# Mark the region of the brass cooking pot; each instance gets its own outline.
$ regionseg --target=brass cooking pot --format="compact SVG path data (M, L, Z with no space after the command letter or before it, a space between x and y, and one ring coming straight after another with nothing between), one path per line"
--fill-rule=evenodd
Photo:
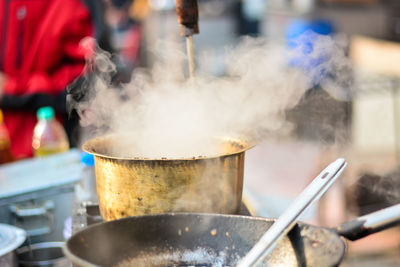
M170 212L200 212L230 214L238 213L240 207L242 194L245 151L252 147L246 142L231 138L221 138L219 143L224 153L218 156L171 159L124 158L115 156L111 151L118 137L114 136L104 136L91 139L82 146L85 151L94 155L97 191L102 218L108 221L131 216Z

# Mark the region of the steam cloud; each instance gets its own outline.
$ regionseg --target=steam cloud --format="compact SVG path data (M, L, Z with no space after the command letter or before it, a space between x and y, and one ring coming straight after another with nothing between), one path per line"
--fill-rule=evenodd
M270 134L288 129L288 124L285 120L285 111L298 103L305 91L317 83L324 83L334 97L347 98L342 88L349 88L348 77L342 75L349 64L342 50L330 36L320 36L312 32L306 32L300 39L295 49L289 50L283 46L260 39L244 39L237 47L228 49L226 53L226 75L217 78L207 74L207 70L200 66L195 81L186 78L186 56L183 46L166 42L160 42L155 53L158 61L151 70L138 69L132 75L132 81L119 88L112 88L111 77L116 67L111 63L110 55L104 52L96 54L92 62L98 71L92 80L89 92L85 99L74 106L80 115L82 125L97 128L96 135L109 134L123 136L109 153L116 156L127 157L162 158L188 158L196 156L220 155L219 147L216 143L219 137L231 137L258 142ZM301 38L313 39L312 49ZM302 61L295 61L301 57Z

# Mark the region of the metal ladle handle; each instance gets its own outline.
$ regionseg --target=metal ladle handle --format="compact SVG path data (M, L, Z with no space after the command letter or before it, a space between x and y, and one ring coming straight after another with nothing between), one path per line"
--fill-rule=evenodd
M275 247L282 237L286 235L293 227L295 225L298 218L313 202L320 198L340 175L343 171L347 164L344 159L340 158L326 167L301 193L268 230L244 258L239 262L238 267L245 267L252 266L267 256Z
M345 237L350 240L356 240L366 236L380 231L391 227L400 224L400 204L399 204L365 215L357 218L353 220L342 224L336 228L337 233Z

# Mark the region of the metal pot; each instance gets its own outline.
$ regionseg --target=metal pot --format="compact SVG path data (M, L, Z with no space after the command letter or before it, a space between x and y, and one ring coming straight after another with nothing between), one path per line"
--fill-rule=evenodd
M16 260L15 249L19 247L26 239L26 232L19 228L10 225L4 224L0 224L0 267L10 267L17 266Z
M248 143L238 139L226 138L220 139L221 151L226 152L221 155L209 157L199 157L176 159L167 159L125 158L113 156L109 151L113 148L118 137L114 136L93 138L83 145L85 151L94 155L98 198L102 216L106 221L132 216L159 213L184 211L189 212L206 212L211 213L234 214L238 212L240 208L242 194L245 151L251 147Z

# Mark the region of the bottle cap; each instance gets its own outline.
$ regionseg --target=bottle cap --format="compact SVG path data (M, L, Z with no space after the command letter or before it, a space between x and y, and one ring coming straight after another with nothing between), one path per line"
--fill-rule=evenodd
M86 166L90 167L94 166L94 156L91 154L85 152L81 152L81 163L82 163Z
M39 108L37 112L37 118L40 120L49 120L53 118L54 118L54 109L52 107L48 106L40 108Z

